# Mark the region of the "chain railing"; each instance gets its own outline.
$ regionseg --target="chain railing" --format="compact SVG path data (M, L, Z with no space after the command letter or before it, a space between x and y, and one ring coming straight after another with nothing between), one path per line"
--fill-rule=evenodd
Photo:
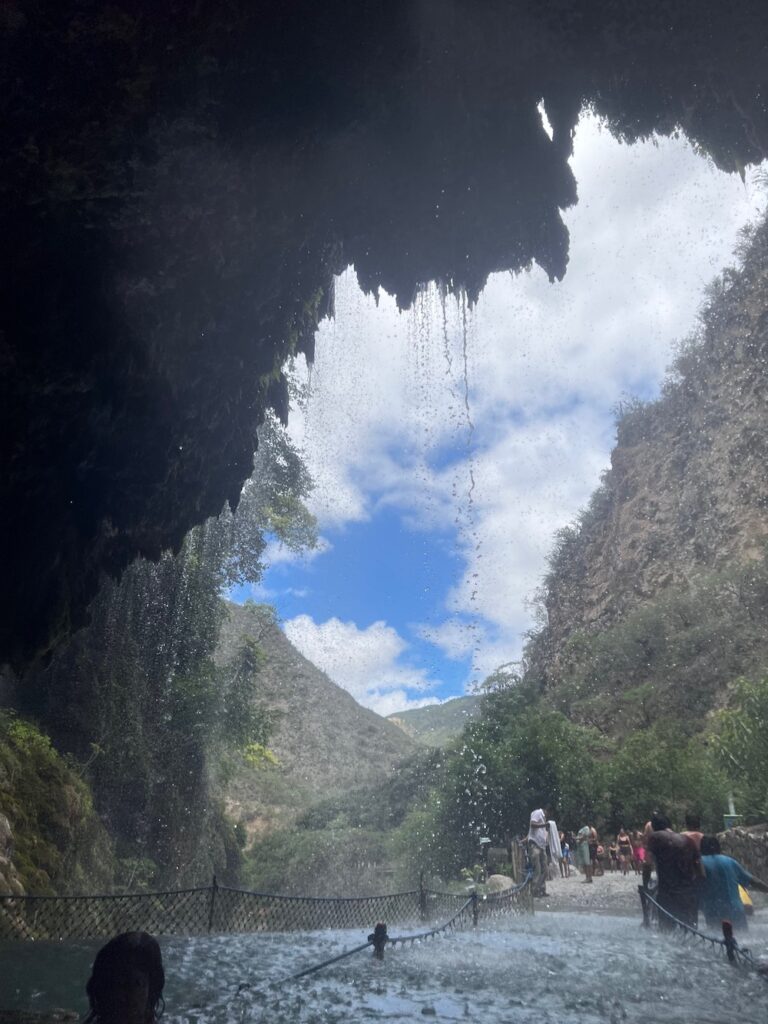
M0 896L0 940L56 940L109 937L120 932L142 930L158 935L199 935L211 933L276 932L369 927L378 920L401 924L451 919L468 899L467 895L444 893L424 888L384 895L324 898L267 894L217 885L215 877L211 886L153 893L71 896ZM531 888L527 881L507 891L474 899L475 921L501 913L522 913L533 911Z
M383 959L385 948L409 947L421 942L444 937L463 928L476 927L480 919L493 917L503 913L533 913L532 876L529 872L523 882L503 892L481 896L474 890L469 896L435 892L421 888L419 897L438 896L454 901L453 913L448 919L428 929L413 933L389 937L385 923L379 923L365 943L343 951L327 959L304 968L298 972L271 982L266 990L254 991L248 983L239 986L236 998L246 991L264 997L290 983L301 979L372 948L377 959Z
M730 963L743 967L759 970L761 966L749 949L741 947L733 934L732 922L726 920L722 922L723 938L714 936L700 931L695 927L681 920L664 908L644 886L638 886L643 916L643 925L649 927L654 922L682 938L701 942L714 953L726 957Z

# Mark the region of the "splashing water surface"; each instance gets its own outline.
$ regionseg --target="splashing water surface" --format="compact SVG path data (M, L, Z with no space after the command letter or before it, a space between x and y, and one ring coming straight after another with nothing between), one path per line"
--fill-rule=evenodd
M226 1021L283 1022L415 1021L425 1017L439 1021L469 1021L559 1024L579 1019L580 1024L634 1022L663 1019L666 1024L732 1024L764 1024L768 988L759 976L733 967L700 944L643 931L636 918L560 913L550 913L500 922L497 926L453 934L443 939L388 951L383 962L375 962L367 951L300 981L279 985L281 979L365 941L360 932L342 931L276 935L219 936L162 940L167 979L165 1020L172 1024L222 1024ZM0 1005L42 1010L62 1005L83 1011L82 989L96 946L91 944L6 948L2 961L11 967L0 982ZM768 950L768 927L761 924L751 930L749 944L756 955Z

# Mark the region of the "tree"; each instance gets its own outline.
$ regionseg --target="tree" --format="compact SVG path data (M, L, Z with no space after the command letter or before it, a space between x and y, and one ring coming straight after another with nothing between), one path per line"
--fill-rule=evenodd
M740 679L733 684L730 694L729 707L716 714L711 735L720 763L732 782L743 813L754 820L765 821L768 817L768 676L757 682Z

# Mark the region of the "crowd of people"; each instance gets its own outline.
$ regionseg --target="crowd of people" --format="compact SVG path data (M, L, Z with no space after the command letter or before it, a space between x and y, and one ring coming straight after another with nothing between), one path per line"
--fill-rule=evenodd
M736 930L747 927L747 909L752 907L748 889L768 892L768 884L753 876L735 859L723 854L717 836L702 833L700 819L694 815L687 815L685 830L678 832L672 829L669 818L656 812L642 829L627 830L623 825L604 845L594 826L585 824L576 832L560 831L543 808L532 811L527 837L523 843L531 872L534 898L546 896L546 883L550 873L558 869L561 877L570 877L572 865L584 875L584 881L590 884L607 870L641 876L642 884L665 912L683 923L696 927L701 911L709 927L718 927L723 919L730 920ZM659 918L661 927L674 925L663 913Z

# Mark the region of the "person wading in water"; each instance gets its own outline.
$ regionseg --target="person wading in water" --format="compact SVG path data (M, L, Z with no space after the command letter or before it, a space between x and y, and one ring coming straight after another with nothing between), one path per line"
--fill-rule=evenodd
M680 833L692 839L699 850L700 848L703 836L701 829L701 821L699 815L695 814L687 814L685 817L685 822L686 828Z
M723 854L717 837L704 835L701 840L700 849L705 875L701 888L700 901L708 927L718 928L724 918L730 920L735 929L747 930L747 921L745 907L739 892L739 887L752 888L768 893L768 885L753 876L735 859Z
M91 1009L83 1024L154 1024L161 1015L164 1007L162 995L165 979L161 952L157 939L145 932L128 932L116 936L99 951L94 962L91 975L86 988Z
M668 819L663 815L657 814L651 819L652 833L647 841L649 850L654 858L658 880L657 901L661 907L674 917L686 924L696 928L698 917L698 884L703 876L700 856L696 844L692 838L677 833L672 830ZM668 928L675 927L664 915L660 915L659 927Z

